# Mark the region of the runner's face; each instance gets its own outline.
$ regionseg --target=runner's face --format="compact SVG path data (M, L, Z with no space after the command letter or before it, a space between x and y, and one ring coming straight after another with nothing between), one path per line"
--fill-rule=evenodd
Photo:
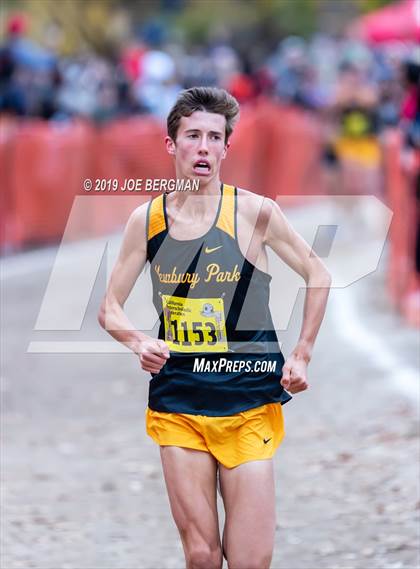
M225 143L225 136L226 120L223 115L200 111L195 111L190 117L181 117L175 143L171 138L166 137L167 151L175 157L176 174L178 178L199 179L206 185L212 180L219 177L221 162L224 158L229 145Z

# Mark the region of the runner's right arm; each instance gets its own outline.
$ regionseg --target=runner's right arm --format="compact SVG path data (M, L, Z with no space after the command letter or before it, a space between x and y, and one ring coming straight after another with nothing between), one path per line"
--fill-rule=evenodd
M98 315L98 320L101 326L114 338L125 345L139 356L140 364L144 371L158 373L169 356L169 350L164 341L153 338L135 329L123 309L126 301L138 277L142 271L146 262L147 239L146 234L146 216L148 203L139 207L131 214L126 227L122 244L118 259L114 268L103 300Z

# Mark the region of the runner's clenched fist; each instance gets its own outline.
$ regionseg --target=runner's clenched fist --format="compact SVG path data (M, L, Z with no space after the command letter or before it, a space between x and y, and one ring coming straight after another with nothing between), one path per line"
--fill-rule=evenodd
M282 386L293 394L306 390L309 386L307 380L307 364L305 360L295 358L294 356L290 356L287 360L282 369L283 373L282 378L280 382Z
M150 338L142 341L136 351L139 357L141 367L144 371L152 373L159 373L165 363L170 356L169 348L163 340Z

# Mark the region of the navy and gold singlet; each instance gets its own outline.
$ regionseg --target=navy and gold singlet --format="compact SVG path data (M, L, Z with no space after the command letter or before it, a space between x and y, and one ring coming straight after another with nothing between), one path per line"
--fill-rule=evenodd
M166 342L170 350L170 357L158 374L152 374L149 391L149 408L156 411L212 416L228 416L272 402L286 403L292 398L280 384L284 359L279 347L269 308L269 288L271 276L255 267L241 253L237 239L237 189L222 183L217 214L213 225L206 234L196 239L176 240L169 235L165 193L150 202L147 214L147 259L150 263L154 305L160 317L159 338Z

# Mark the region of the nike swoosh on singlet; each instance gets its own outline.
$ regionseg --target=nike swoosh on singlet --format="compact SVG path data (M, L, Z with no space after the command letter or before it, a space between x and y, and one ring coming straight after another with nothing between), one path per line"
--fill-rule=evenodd
M211 253L223 247L223 244L222 246L214 247L215 248L210 248L206 247L205 249L205 253Z

